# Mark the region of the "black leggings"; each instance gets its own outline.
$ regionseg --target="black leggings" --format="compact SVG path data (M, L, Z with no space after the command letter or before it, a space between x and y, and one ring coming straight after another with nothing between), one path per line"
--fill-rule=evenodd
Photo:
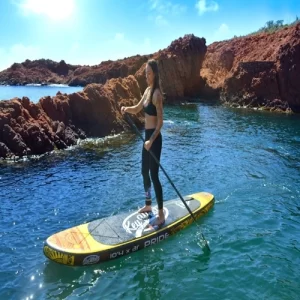
M145 149L143 144L142 157L142 173L145 192L149 190L151 186L151 181L152 181L154 188L158 206L158 210L163 208L163 198L162 187L159 178L159 165L155 161L150 152ZM160 161L161 152L162 148L162 137L160 132L154 141L150 149L153 154L154 154L158 161ZM155 129L145 129L145 141L149 140ZM150 170L150 176L148 175ZM146 204L150 204L147 201ZM151 175L151 180L149 179Z

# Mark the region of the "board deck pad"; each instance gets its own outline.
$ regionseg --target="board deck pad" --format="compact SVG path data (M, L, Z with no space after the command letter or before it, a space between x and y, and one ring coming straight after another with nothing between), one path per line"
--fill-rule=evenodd
M103 244L110 245L114 245L140 237L149 234L155 230L150 225L151 218L148 213L140 213L136 211L128 215L128 213L116 215L91 222L88 226L89 231L95 240ZM179 198L177 199L164 202L164 209L165 221L164 225L158 227L160 229L189 214L188 210ZM192 212L202 204L198 201L190 197L185 197L184 199ZM154 216L158 214L157 206L153 206L153 213Z

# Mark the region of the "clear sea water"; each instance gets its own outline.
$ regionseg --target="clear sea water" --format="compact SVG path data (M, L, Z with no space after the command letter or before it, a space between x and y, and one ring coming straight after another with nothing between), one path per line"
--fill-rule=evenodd
M200 228L194 224L161 243L110 262L86 267L68 267L49 261L42 253L44 240L50 235L63 229L109 215L132 210L143 205L143 190L140 172L141 140L133 133L124 133L102 139L90 139L66 150L16 162L0 162L0 299L213 299L300 299L300 120L299 116L227 108L201 103L181 106L166 106L164 115L162 164L182 195L200 191L208 191L215 195L215 206L198 223L212 250L210 255L203 254L199 244ZM165 200L176 198L174 190L161 171Z
M0 101L3 100L9 100L15 97L17 97L21 98L24 96L28 97L32 102L37 103L41 97L46 96L55 96L58 91L69 94L72 93L79 91L83 89L82 87L71 87L64 85L50 85L48 86L0 86Z

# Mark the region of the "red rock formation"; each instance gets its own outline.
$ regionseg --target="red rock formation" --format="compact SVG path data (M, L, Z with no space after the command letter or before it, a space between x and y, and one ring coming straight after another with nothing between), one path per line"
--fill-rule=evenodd
M299 79L300 53L299 38L300 24L271 34L261 34L213 44L206 48L204 40L191 35L187 35L175 41L166 49L155 53L152 57L158 61L161 75L162 87L168 101L172 102L181 97L201 95L220 96L223 102L240 105L259 106L275 109L300 111L300 90ZM131 105L138 102L146 87L146 83L144 71L146 62L150 56L138 56L114 62L106 62L94 67L82 67L74 69L63 62L59 64L47 63L43 71L48 76L63 76L76 82L105 81L105 84L90 84L81 92L68 95L59 93L54 97L43 97L38 104L32 104L27 97L0 102L0 157L8 157L13 155L40 154L57 148L61 149L76 143L78 138L105 136L113 132L119 132L128 126L119 111L120 105ZM26 62L21 65L13 65L10 75L22 77L22 68L30 69L37 74L40 67L33 62ZM142 125L140 116L134 118L138 125Z
M22 63L15 63L9 68L1 72L0 73L0 84L17 85L36 84L59 83L65 83L68 77L68 74L72 72L80 66L74 66L67 64L62 60L62 61L58 63L51 60L40 59L33 61L27 60Z
M145 55L143 56L138 55L114 61L106 61L94 66L82 66L66 64L63 60L59 63L49 60L44 60L44 59L32 61L28 60L22 63L15 63L9 68L1 72L0 73L0 84L17 85L34 84L49 84L54 83L67 84L71 86L85 86L91 83L100 83L104 84L108 79L120 77L126 77L135 74L138 69L152 56L150 55Z
M180 38L172 42L170 46L164 50L157 52L152 57L158 61L161 80L161 84L163 91L166 95L167 102L173 102L183 97L190 97L197 96L203 86L203 81L199 75L199 71L201 67L206 51L205 39L196 37L193 35L186 35L182 38ZM135 75L139 83L142 93L147 87L145 76L145 68L146 64L145 63Z
M300 113L300 52L300 22L298 25L293 27L289 30L287 30L288 37L286 37L286 41L280 45L276 58L277 66L279 88L282 99L287 102L292 110L296 112Z
M198 38L193 35L187 35L174 41L173 41L169 47L152 55L146 55L142 56L138 55L131 57L115 61L107 61L94 66L76 66L68 65L63 61L57 63L50 60L41 60L33 61L27 60L23 63L19 64L15 64L10 68L0 73L0 84L21 85L31 83L64 83L73 86L85 86L91 83L100 83L104 84L108 79L121 77L124 78L130 75L135 75L139 83L142 93L146 87L146 82L144 73L145 63L152 57L158 60L159 64L162 82L162 86L170 101L183 96L193 96L197 95L203 86L203 82L199 75L199 71L201 67L206 50L205 39Z
M143 56L139 55L114 61L106 61L94 66L90 67L85 66L79 68L75 70L73 74L70 74L69 79L65 82L71 86L85 86L90 83L100 83L104 84L108 79L122 77L122 78L126 77L130 75L134 75L139 69L152 55L145 55Z
M62 149L75 144L78 138L84 138L87 136L93 136L102 137L114 132L119 132L128 127L119 110L120 105L132 105L138 101L141 96L138 84L136 80L132 75L126 78L111 79L105 85L97 84L88 85L82 92L74 93L69 95L59 93L54 97L44 97L36 104L30 102L28 98L24 97L21 99L16 98L12 100L0 102L0 157L9 157L14 155L21 156L32 154L40 154L56 149L54 148ZM141 122L140 118L134 117L135 121L141 126Z
M149 57L136 56L122 61L110 62L105 62L93 68L77 68L73 73L73 80L85 81L106 81L105 85L99 84L90 84L81 92L68 95L59 93L54 97L42 97L38 104L33 104L26 98L0 102L0 156L5 157L13 155L40 154L57 148L61 149L74 144L79 137L83 138L87 136L102 137L114 132L119 132L128 126L119 110L121 105L131 105L139 101L146 86L144 70L145 63ZM154 56L159 62L163 89L167 94L169 100L187 95L191 96L198 92L200 79L199 72L206 49L205 40L189 35L173 42L167 49L158 52ZM66 74L67 67L63 64L53 66L52 71L55 69L56 74ZM138 126L142 126L141 116L133 117ZM17 66L16 70L26 67L26 65ZM136 73L136 77L130 75L124 78L129 73ZM34 69L35 65L30 62L30 66ZM114 76L119 78L107 79Z
M241 62L231 76L226 79L221 94L221 100L233 106L246 106L267 108L273 110L285 111L289 109L288 103L281 100L277 78L276 66L274 62L262 61L264 62Z
M288 27L271 34L264 33L237 38L222 42L217 42L208 46L202 69L200 71L200 75L205 81L205 87L202 91L202 95L209 97L216 97L220 96L223 101L244 105L257 106L265 106L272 109L276 106L283 110L288 110L289 106L294 112L300 112L300 86L296 84L299 82L300 54L300 24ZM262 62L270 62L271 64L265 64Z
M0 152L6 154L4 157L13 153L20 156L33 153L41 154L46 151L50 151L54 148L54 144L51 144L44 130L49 134L52 135L52 130L50 126L50 122L37 106L29 102L29 99L24 97L22 100L16 98L9 101L0 101L0 136L1 148ZM43 149L40 153L39 148L42 143L43 145ZM30 149L30 145L32 145L32 150Z

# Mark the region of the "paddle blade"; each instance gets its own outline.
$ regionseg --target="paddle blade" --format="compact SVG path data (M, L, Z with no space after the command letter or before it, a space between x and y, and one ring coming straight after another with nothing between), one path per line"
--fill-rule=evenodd
M209 246L209 242L207 241L202 233L200 233L199 241L198 245L200 246L202 250L205 254L209 254L211 251Z

